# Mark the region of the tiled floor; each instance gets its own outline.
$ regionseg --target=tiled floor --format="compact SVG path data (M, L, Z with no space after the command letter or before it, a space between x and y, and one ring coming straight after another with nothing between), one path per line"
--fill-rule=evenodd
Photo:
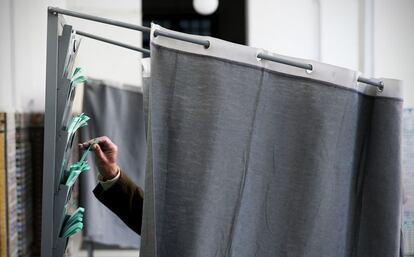
M118 250L120 249L112 250L104 249L98 250L98 249L93 252L93 257L139 257L139 250ZM69 257L89 257L87 252L83 247L82 251L80 248L82 244L82 235L80 232L70 239L68 247L68 251L67 253Z

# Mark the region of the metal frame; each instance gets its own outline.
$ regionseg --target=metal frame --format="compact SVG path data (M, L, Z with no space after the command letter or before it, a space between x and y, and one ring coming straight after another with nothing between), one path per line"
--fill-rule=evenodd
M69 95L71 89L70 84L70 80L64 74L66 57L71 46L71 38L73 33L136 51L144 53L149 53L147 49L140 48L122 43L109 39L79 31L73 31L72 27L66 24L62 15L57 15L60 13L70 14L76 17L77 13L59 9L59 13L53 8L48 8L47 43L47 59L45 113L45 126L43 170L42 213L41 257L56 257L63 256L69 239L60 237L60 230L66 217L64 210L72 189L60 184L60 174L62 170L66 169L67 163L62 165L65 155L68 151L66 144L69 134L65 131L63 118ZM94 18L86 15L89 19L104 23L110 24L114 22L118 26L141 30L141 26L130 25L123 23L101 18Z
M41 257L48 257L63 256L66 248L67 240L59 237L59 231L64 218L63 214L63 210L67 200L69 189L59 185L60 183L58 173L60 171L64 150L66 143L67 134L62 127L62 119L66 101L69 91L69 82L67 78L63 76L66 55L71 43L72 27L65 24L64 18L48 11L47 50L46 94L45 130L44 143L43 178L42 209Z
M259 53L257 56L258 59L262 59L267 60L292 66L304 69L310 71L312 71L313 68L311 64L303 63L290 60L278 57L263 53Z
M259 53L257 56L258 59L260 59L277 62L280 63L304 69L310 72L313 70L313 66L311 64L293 61L291 60L285 59L271 55L263 53ZM377 87L379 88L377 89L382 91L384 87L384 83L383 82L376 79L370 79L359 76L357 80L359 82L369 84Z
M192 37L179 34L172 33L164 31L156 30L154 30L154 37L161 36L162 36L183 41L192 43L204 46L206 49L210 47L210 42L207 40L199 39Z
M59 8L55 7L50 7L48 8L49 12L56 14L61 14L65 15L79 18L97 22L106 24L125 28L143 32L150 32L151 30L150 28L133 24L123 22L115 20L104 18L87 14L77 12Z
M91 15L67 10L55 7L49 7L49 11L53 13L66 15L79 18L111 25L139 31L147 33L147 32L151 32L151 29L147 27L127 23L109 19ZM210 47L210 41L196 38L189 36L158 30L154 30L154 36L162 36L174 39L188 42L204 46L206 49ZM263 53L259 53L256 57L260 59L276 62L312 71L312 64L297 62ZM81 32L84 36L96 39L105 42L113 44L130 49L142 52L148 53L148 50L144 49L141 49L111 40L107 39L87 33ZM371 79L363 77L360 77L356 80L359 82L369 84L378 87L378 90L382 91L384 87L384 83L382 81L375 79Z
M69 135L65 130L63 124L63 117L70 90L70 80L64 74L66 57L72 46L72 27L65 24L63 17L48 11L47 50L46 94L46 100L44 148L43 173L42 214L41 253L41 257L50 257L63 256L66 249L68 239L60 237L60 232L65 216L64 208L70 196L71 188L60 184L60 174L61 170L67 168L62 165L66 150L66 143Z
M93 39L103 42L115 45L132 50L140 52L146 54L150 54L150 51L147 49L137 47L123 43L106 38L88 33L77 30L76 29L75 33L81 36L87 37Z
M47 61L46 84L45 123L43 173L42 207L41 257L52 257L53 245L54 239L53 235L54 209L54 201L55 189L54 185L55 175L55 158L56 142L57 112L57 107L58 73L58 44L59 22L59 17L48 11L47 44Z

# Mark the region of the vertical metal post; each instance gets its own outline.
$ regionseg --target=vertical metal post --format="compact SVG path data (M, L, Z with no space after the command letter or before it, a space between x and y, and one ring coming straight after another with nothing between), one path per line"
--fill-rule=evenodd
M87 244L87 256L89 257L93 257L94 255L94 246L92 241L89 241Z
M68 99L68 96L70 87L69 83L71 82L67 78L63 77L65 63L65 59L70 47L71 42L72 26L67 25L63 25L62 33L58 40L58 67L57 71L58 76L58 80L56 96L56 148L54 156L55 158L55 167L54 171L55 173L54 184L55 192L57 192L59 186L60 172L62 166L62 162L64 155L64 151L66 144L66 137L62 134L65 134L62 128L62 119L65 107L65 104Z
M55 160L56 138L56 129L57 119L56 115L57 107L58 68L58 34L59 30L58 17L57 13L51 13L48 9L47 36L47 45L46 86L45 115L44 138L44 149L43 172L42 208L41 257L55 257L52 255L53 241L54 241L53 234L54 219L53 215L54 209L54 188L55 166Z

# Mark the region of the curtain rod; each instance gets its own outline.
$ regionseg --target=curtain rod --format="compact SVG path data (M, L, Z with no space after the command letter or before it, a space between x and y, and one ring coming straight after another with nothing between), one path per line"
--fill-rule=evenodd
M291 60L285 59L267 54L263 53L259 53L257 56L258 59L263 59L280 63L304 69L308 71L312 71L313 68L311 64L309 64L298 62Z
M150 51L147 49L137 47L120 42L116 41L106 38L92 34L84 32L78 30L74 30L77 35L83 36L100 41L111 44L115 45L132 50L140 52L146 54L150 54Z
M291 60L285 59L267 54L263 53L259 53L257 56L258 59L262 59L276 62L304 69L307 71L311 72L313 70L313 66L311 64L293 61ZM359 76L357 80L359 82L369 84L378 87L378 90L382 91L384 87L384 83L375 79L370 79Z
M61 14L75 17L116 26L139 31L147 33L151 31L151 29L147 27L123 22L100 17L81 13L55 7L48 7L49 12L56 14ZM209 40L205 40L194 38L189 36L181 35L163 31L155 30L154 32L154 36L162 36L171 38L196 44L204 46L205 48L209 48L210 44ZM280 63L296 67L306 69L308 72L313 70L312 64L303 63L285 59L262 53L257 54L257 58ZM150 51L146 49L142 49L104 38L86 33L83 33L83 35L94 39L113 44L130 49L135 50L142 52L148 53ZM380 92L384 89L384 83L376 79L372 79L366 78L360 76L357 80L359 82L372 85L377 87Z
M149 33L151 30L150 28L143 26L127 23L115 20L105 18L87 14L77 12L59 8L55 7L48 7L49 12L56 14L61 14L65 15L79 18L97 22L111 25L125 28Z
M206 49L209 48L210 44L210 41L208 40L199 39L192 37L184 35L171 33L166 31L161 31L157 29L155 30L154 31L154 37L158 36L162 36L175 39L192 43L204 46Z
M147 27L118 21L100 17L68 10L55 7L48 7L49 12L56 14L60 14L88 20L107 24L111 25L125 28L140 31L146 33L151 31L151 29ZM211 43L207 40L202 40L183 35L178 35L162 31L156 30L154 32L154 36L158 36L158 35L176 39L205 46L207 49Z

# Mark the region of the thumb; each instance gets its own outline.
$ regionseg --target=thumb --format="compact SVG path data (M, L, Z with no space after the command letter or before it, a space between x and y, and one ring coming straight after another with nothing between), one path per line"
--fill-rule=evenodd
M101 148L98 144L96 144L92 147L94 152L100 161L106 162L104 161L106 161L106 157Z

